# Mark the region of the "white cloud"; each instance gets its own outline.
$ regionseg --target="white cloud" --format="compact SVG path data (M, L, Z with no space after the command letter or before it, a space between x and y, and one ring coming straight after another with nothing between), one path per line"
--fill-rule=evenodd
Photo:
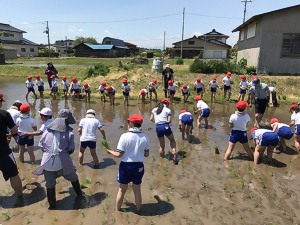
M83 32L84 30L85 29L74 27L76 26L70 26L68 29L69 32L74 33L79 32Z
M104 30L104 33L110 36L114 36L110 31L106 30Z
M199 32L198 32L193 32L192 34L198 37L199 36L203 34Z

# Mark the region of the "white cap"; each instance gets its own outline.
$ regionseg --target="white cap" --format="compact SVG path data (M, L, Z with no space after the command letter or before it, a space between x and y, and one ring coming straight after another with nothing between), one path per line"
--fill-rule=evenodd
M166 64L166 68L170 68L170 64Z
M21 104L23 103L19 100L17 100L13 103L17 103Z
M95 110L92 109L88 109L90 110L87 110L86 114L94 114L95 115L96 114Z
M51 116L52 114L52 110L49 108L44 108L40 111L38 112L41 114L47 116Z

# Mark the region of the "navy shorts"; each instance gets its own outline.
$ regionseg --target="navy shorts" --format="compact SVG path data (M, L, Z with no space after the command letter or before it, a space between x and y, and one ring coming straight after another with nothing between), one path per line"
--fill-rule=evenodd
M183 125L187 125L192 126L193 124L194 119L193 118L191 115L184 114L181 118L181 121Z
M32 92L35 93L35 89L32 87L28 88L26 89L28 89L28 93Z
M108 92L109 95L115 95L115 90L111 91L113 92Z
M58 92L58 87L52 87L51 90L52 93L54 93Z
M63 89L63 93L65 93L69 91L67 89Z
M283 138L289 140L293 137L294 133L293 133L291 128L286 126L282 126L284 127L279 128L277 134L280 138Z
M247 143L248 141L247 135L247 131L233 130L232 130L230 134L229 140L231 143L235 143L240 142L242 144Z
M140 185L142 183L142 179L144 174L144 166L143 162L122 162L122 160L119 166L119 169L117 177L117 181L122 184L127 184L131 182L136 185Z
M277 146L279 141L278 136L276 133L272 132L267 132L263 134L260 141L259 142L259 146L265 146L263 147L273 146Z
M197 88L196 91L198 95L200 93L204 90L201 88Z
M216 93L217 92L217 88L212 88L210 89L212 93Z
M246 90L244 90L240 88L239 93L242 94L246 94Z
M22 133L19 133L18 139L17 141L18 145L25 146L25 145L29 146L33 146L34 144L34 136L27 136L21 137L20 134Z
M170 91L170 95L175 95L176 91L174 90L175 91L171 90Z
M201 110L201 114L200 117L207 118L209 117L210 113L210 109L208 108L204 108L206 109Z
M11 178L18 175L19 174L18 171L16 162L14 158L13 153L10 154L6 156L4 156L0 158L0 169L2 173L5 180L6 181Z
M172 130L171 129L169 124L167 123L163 123L165 124L156 124L156 129L157 137L169 136L173 134Z
M89 90L84 90L84 92L87 94L92 92Z
M95 149L96 147L96 141L81 141L80 143L80 147L86 149L88 147L91 149Z
M300 124L296 124L295 127L295 133L296 135L300 135Z
M71 89L71 92L80 93L80 90L78 89Z
M182 90L182 95L188 95L190 93L186 92L183 92Z
M229 90L231 90L231 86L228 86L224 85L224 90L225 92Z
M124 92L123 90L123 96L129 96L129 92Z
M268 103L267 99L256 99L255 102L255 113L262 114L264 114Z
M148 88L148 91L151 92L156 93L156 89Z
M104 94L104 91L100 91L101 94Z
M43 92L44 90L44 86L38 86L38 90L39 92Z

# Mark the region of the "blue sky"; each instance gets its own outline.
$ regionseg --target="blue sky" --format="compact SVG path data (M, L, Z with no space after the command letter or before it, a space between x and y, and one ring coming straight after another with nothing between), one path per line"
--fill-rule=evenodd
M176 42L181 40L182 18L182 12L185 7L185 25L184 38L191 38L194 34L199 35L209 32L213 29L230 36L227 43L231 45L236 44L238 33L232 33L231 31L242 23L244 6L241 0L149 0L112 0L108 1L96 0L83 1L73 0L31 0L27 1L21 0L10 0L8 1L0 0L0 23L8 23L27 32L24 37L37 43L47 43L47 37L43 32L46 26L45 21L49 21L51 44L55 41L67 38L73 40L76 36L95 37L101 44L103 38L108 36L121 39L136 44L140 47L155 48L163 48L163 33L166 32L166 47L172 47L172 43ZM255 15L266 12L299 4L298 0L253 0L253 3L248 3L246 20Z

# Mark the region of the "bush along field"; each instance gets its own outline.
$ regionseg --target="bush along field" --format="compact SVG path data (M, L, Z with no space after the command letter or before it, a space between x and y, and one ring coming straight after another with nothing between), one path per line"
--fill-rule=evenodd
M98 98L99 96L97 89L102 80L106 80L109 85L113 85L117 91L116 97L121 99L122 95L121 88L122 78L128 78L131 88L131 95L130 99L136 99L140 90L147 87L148 83L153 79L157 79L158 83L158 98L163 98L162 81L161 72L151 72L151 60L145 65L132 64L130 58L99 59L89 58L31 58L9 61L4 65L0 65L0 75L11 79L15 79L12 77L24 77L25 82L27 75L33 75L40 74L42 78L46 82L46 76L44 72L47 62L51 61L59 72L59 77L66 75L69 81L72 77L76 77L82 83L86 82L92 87L92 98ZM181 88L182 84L187 84L190 88L190 94L189 101L192 102L195 95L193 87L196 77L200 77L205 84L206 90L204 97L205 101L210 102L210 94L208 88L208 84L213 74L216 75L218 83L222 88L222 80L228 70L232 73L233 82L232 87L232 99L236 100L238 96L240 75L247 74L247 80L251 81L252 75L256 74L256 68L252 66L247 66L247 62L243 59L236 63L231 60L172 59L165 59L164 64L169 63L174 71L175 83L179 86L176 92L175 101L181 100ZM261 81L268 84L275 84L276 86L278 99L280 103L284 103L297 102L299 94L299 80L297 76L293 76L265 75L259 74ZM219 89L216 98L216 102L220 103L224 102L222 89ZM62 96L62 91L60 90L57 96ZM48 98L47 90L44 97Z

